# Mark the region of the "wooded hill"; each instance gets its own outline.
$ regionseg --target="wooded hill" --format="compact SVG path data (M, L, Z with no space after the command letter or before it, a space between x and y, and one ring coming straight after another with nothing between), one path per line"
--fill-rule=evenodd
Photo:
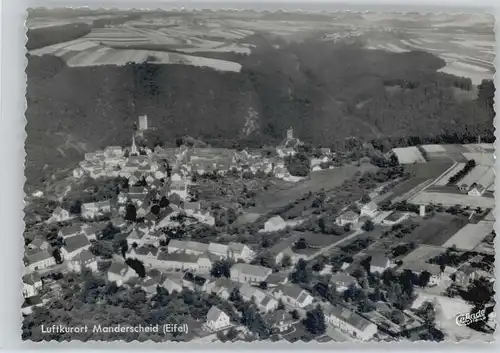
M47 174L76 162L75 155L86 149L92 150L115 144L126 145L130 142L134 124L139 114L147 114L158 136L174 145L176 137L188 135L201 139L215 146L230 147L237 143L257 146L281 142L288 127L292 126L300 139L315 145L339 147L348 136L367 140L384 138L399 139L410 135L421 137L437 136L442 134L492 132L494 87L491 82L481 87L478 100L458 101L453 93L458 88L467 90L472 88L470 80L435 72L445 64L443 60L424 52L392 53L365 50L355 45L336 45L312 40L290 44L258 38L259 45L252 55L226 54L211 54L218 57L240 62L244 67L240 73L219 72L211 69L180 65L134 64L124 66L106 66L70 68L58 58L50 56L28 58L27 119L27 170L28 184L39 184ZM258 129L247 137L241 132L252 111L256 112Z

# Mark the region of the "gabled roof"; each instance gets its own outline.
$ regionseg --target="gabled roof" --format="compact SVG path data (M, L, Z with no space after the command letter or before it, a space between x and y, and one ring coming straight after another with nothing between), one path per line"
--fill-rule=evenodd
M69 253L73 252L76 250L86 246L90 245L90 243L88 239L85 235L81 234L79 235L73 236L65 239L65 243L64 249Z
M233 242L230 242L228 246L228 247L233 253L237 254L241 254L246 246L245 244Z
M273 225L280 225L284 223L285 222L283 218L280 216L276 216L269 218L266 222L266 224L269 223Z
M88 250L84 250L76 256L73 260L74 261L78 261L83 264L87 263L91 261L95 261L96 260L96 256L90 251Z
M300 303L303 303L306 299L306 298L311 296L309 293L300 287L296 285L292 284L288 284L281 287L283 294L295 300Z
M213 253L222 254L227 254L228 248L228 246L224 244L213 243L209 243L208 251Z
M351 210L350 210L340 215L340 217L339 218L347 220L355 220L359 218L359 215Z
M29 264L34 264L52 257L52 256L48 251L44 250L43 251L39 251L35 253L27 254L24 257L28 265Z
M232 266L231 270L236 270L240 272L241 273L249 275L262 277L266 277L272 273L272 270L269 268L261 266L242 263L237 263Z
M150 246L143 246L133 249L134 252L139 255L146 255L151 254L155 257L158 253L158 248Z
M330 304L326 304L324 308L324 314L328 316L332 316L336 317L340 320L356 328L361 331L363 331L372 323L366 319L362 317L356 313L348 309L341 306L335 306Z
M114 274L121 275L123 271L128 269L128 266L125 264L117 262L113 262L108 269L108 272L110 272Z
M222 316L228 316L226 313L217 307L213 305L207 314L207 321L209 322L216 321Z
M60 231L63 237L73 235L81 231L82 229L81 225L79 224L74 224L67 226L60 229Z
M202 252L208 251L209 245L209 244L191 241L182 241L174 239L173 239L169 241L168 247L172 247L181 249L182 250L189 250L193 251Z
M373 201L370 201L370 202L362 206L362 210L369 211L375 211L379 208L378 207Z
M187 254L184 252L178 252L170 253L162 252L158 255L157 259L160 261L169 261L187 263L196 263L198 259L198 256L189 254Z
M24 275L22 278L24 284L25 283L31 285L33 285L38 282L42 281L41 280L40 276L35 272L32 272L34 273Z

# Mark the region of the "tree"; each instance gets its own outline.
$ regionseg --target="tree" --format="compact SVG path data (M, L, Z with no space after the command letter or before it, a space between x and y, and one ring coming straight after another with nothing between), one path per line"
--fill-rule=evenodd
M137 218L137 211L135 205L132 204L128 204L126 208L126 213L124 219L129 221L136 222Z
M399 310L396 309L391 312L391 321L392 321L397 324L400 325L404 323L404 314Z
M319 304L316 308L306 313L306 318L302 322L306 329L312 334L317 335L324 334L326 330L326 326L323 311Z
M364 194L361 199L361 202L364 204L366 204L370 202L371 200L370 196L366 194Z
M422 271L419 276L418 280L420 288L421 287L426 287L430 281L431 275L428 271Z
M59 264L63 262L64 260L59 249L57 248L52 251L52 255L54 258L57 264Z
M152 206L151 207L151 213L152 213L157 216L159 215L160 211L160 206L156 204Z
M307 247L307 243L305 239L306 238L300 238L295 244L295 249L306 249Z
M291 273L291 280L292 282L297 284L304 283L309 283L312 277L312 273L311 272L307 267L307 263L302 259L300 259L295 266L294 272Z
M128 258L128 259L125 260L125 263L133 269L135 269L134 270L140 278L144 278L146 274L146 271L144 265L141 260Z
M159 205L161 208L165 208L168 207L170 203L167 197L166 196L162 196L162 199L161 197Z
M79 200L75 200L68 211L72 214L81 214L81 212L82 202Z
M230 276L230 271L232 264L232 263L226 260L221 260L214 262L211 269L211 275L214 277L218 278L223 276L227 278L231 277Z
M281 266L284 268L289 268L292 264L291 257L288 255L284 255L281 261Z
M363 225L362 228L364 231L369 232L375 229L373 221L369 220L366 220Z

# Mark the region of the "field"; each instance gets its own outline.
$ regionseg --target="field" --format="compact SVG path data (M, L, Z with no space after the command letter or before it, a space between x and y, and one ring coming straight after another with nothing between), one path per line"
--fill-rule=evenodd
M493 231L493 222L480 222L476 224L469 224L460 230L449 239L442 245L445 247L450 247L454 245L459 249L468 250L473 250L476 246L482 242L485 237Z
M467 223L467 219L445 214L439 214L430 219L424 221L409 235L403 238L404 241L411 241L416 243L437 246L441 246L447 242L453 235Z
M316 193L323 189L327 190L340 186L344 181L352 179L357 171L364 172L376 168L372 165L361 165L360 167L348 166L312 173L309 179L294 184L290 183L283 184L282 188L271 190L258 194L255 198L256 207L250 212L261 213L282 207L298 199L308 192Z

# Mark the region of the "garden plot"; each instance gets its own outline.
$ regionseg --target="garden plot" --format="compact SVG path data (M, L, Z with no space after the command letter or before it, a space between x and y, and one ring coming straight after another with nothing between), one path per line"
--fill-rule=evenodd
M485 237L493 231L493 222L480 222L476 224L468 224L461 229L443 244L443 247L450 247L455 246L459 249L466 250L473 250L476 246L482 242Z
M396 155L400 164L404 164L423 163L425 162L425 160L421 154L417 147L411 146L413 147L398 148L394 148L393 151Z

